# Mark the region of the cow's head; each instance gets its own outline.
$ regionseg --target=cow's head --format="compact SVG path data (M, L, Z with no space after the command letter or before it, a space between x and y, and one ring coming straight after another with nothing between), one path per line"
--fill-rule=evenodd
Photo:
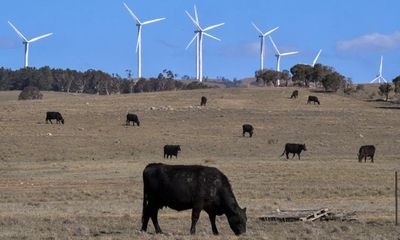
M180 145L177 145L177 151L181 151Z
M303 150L306 151L307 151L306 145L304 144L301 145Z
M236 235L238 235L242 234L246 232L246 225L247 219L246 212L246 208L242 209L239 207L238 206L236 210L232 215L228 216L228 222L231 228Z
M63 123L64 125L64 121L65 122L63 118L61 120L62 125Z

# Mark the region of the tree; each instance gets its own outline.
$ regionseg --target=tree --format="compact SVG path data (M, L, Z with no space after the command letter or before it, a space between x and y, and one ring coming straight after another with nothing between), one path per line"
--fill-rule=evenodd
M331 91L336 92L338 89L346 87L345 86L346 82L346 78L342 75L336 72L334 72L325 76L322 80L322 84L326 92L327 91Z
M391 81L393 82L395 87L394 90L395 94L400 94L400 76L397 76L396 78Z
M292 75L292 81L295 82L299 82L303 83L300 85L303 85L308 87L309 86L309 82L312 81L313 70L314 70L312 66L304 64L297 64L290 69L290 71Z
M390 83L384 83L379 86L379 93L381 96L385 96L385 101L388 101L389 95L389 94L393 89Z
M272 84L275 86L277 81L280 77L281 73L277 71L268 69L263 69L255 72L256 81L259 83L259 82L263 82L264 86L267 86L268 84Z

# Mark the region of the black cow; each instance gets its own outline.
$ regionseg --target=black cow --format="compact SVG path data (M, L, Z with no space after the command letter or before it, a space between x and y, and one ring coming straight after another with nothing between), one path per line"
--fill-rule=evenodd
M291 95L290 99L295 98L299 97L298 96L298 90L294 90Z
M201 102L200 106L206 106L207 100L208 99L204 96L201 97Z
M180 145L165 145L164 148L164 159L166 156L168 160L168 157L172 158L173 154L177 159L178 153L180 151L181 151Z
M64 124L65 121L64 120L62 116L59 112L47 112L46 115L46 124L47 122L48 124L49 120L52 125L52 121L50 120L55 119L56 121L56 123L60 123Z
M312 101L315 105L315 103L319 103L317 104L320 105L320 103L318 99L318 97L314 96L309 96L308 99L307 104L311 103Z
M374 162L373 157L374 159L375 150L375 146L373 145L363 145L365 146L361 146L359 150L358 157L359 162L362 162L363 157L364 158L364 162L366 162L368 156L369 157L370 157L372 163Z
M243 132L242 136L243 135L244 138L246 132L249 133L250 137L252 137L254 130L253 126L249 124L245 124L242 126Z
M130 125L130 122L132 122L133 126L134 126L136 122L137 126L140 126L140 122L137 115L136 114L128 113L127 116L126 125Z
M286 143L284 152L283 152L281 156L283 156L285 153L288 160L289 156L289 153L292 153L292 159L294 158L295 154L297 154L300 161L300 154L303 150L306 151L307 151L306 146L305 144L300 144Z
M156 233L162 233L157 217L159 209L166 207L179 211L192 209L192 212L190 233L195 235L196 225L202 210L208 213L212 228L213 233L217 236L218 232L215 221L217 215L226 214L230 226L234 233L238 235L246 232L246 208L242 209L239 206L232 191L231 186L226 176L216 168L196 165L167 165L159 163L154 163L146 166L143 172L144 191L142 221L141 231L147 231L147 227L149 219L151 217Z

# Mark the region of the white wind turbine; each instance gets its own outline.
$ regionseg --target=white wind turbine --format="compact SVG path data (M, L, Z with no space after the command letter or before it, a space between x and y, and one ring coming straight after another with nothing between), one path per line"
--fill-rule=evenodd
M263 70L264 68L264 55L265 49L264 44L266 35L267 36L278 29L280 27L277 27L265 33L263 33L252 21L252 24L257 31L260 35L259 34L260 42L260 70Z
M203 35L212 38L216 40L221 41L220 39L213 36L207 33L207 31L218 27L224 25L224 23L221 23L204 28L205 29L201 28L198 17L196 6L194 6L195 18L194 18L186 11L185 11L188 16L196 27L195 34L195 35L189 43L186 48L187 50L196 38L196 79L202 82L203 77L202 68L202 61L203 39Z
M143 22L141 22L138 18L128 6L124 1L124 5L128 11L132 16L136 22L136 26L138 27L138 35L136 49L138 61L138 78L141 78L142 76L142 33L141 34L143 26L148 24L152 23L166 19L167 18L160 18Z
M320 49L313 62L311 66L314 67L322 51L322 49Z
M378 80L378 83L381 83L381 81L383 82L387 82L387 81L383 76L382 72L383 62L383 56L381 56L381 60L380 64L379 73L376 78L371 81L370 83L372 83Z
M28 62L29 55L29 51L30 43L37 41L41 39L49 36L53 34L54 33L50 33L37 37L33 38L29 40L9 21L8 22L9 24L15 31L23 41L24 46L25 44L25 49L24 66L25 68L28 67L29 61Z
M293 55L299 53L298 51L291 52L281 53L280 52L278 49L271 36L269 36L270 40L273 45L276 52L275 57L276 55L277 61L277 68L276 68L279 73L280 69L280 61L282 56L286 56ZM279 78L277 81L277 85L280 86L280 81Z

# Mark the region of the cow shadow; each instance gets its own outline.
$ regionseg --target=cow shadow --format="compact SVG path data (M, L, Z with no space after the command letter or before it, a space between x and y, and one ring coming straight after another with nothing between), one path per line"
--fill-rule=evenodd
M382 109L387 109L400 110L400 106L379 106L381 107L377 107L375 108Z

